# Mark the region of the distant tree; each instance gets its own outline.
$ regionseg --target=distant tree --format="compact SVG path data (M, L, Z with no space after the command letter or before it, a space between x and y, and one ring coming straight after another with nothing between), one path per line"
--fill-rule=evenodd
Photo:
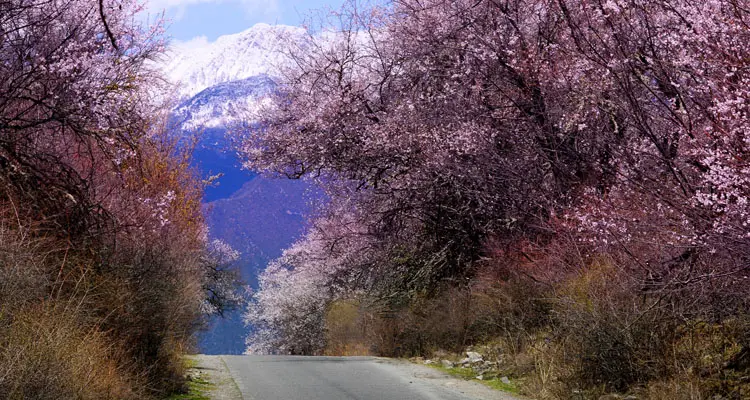
M325 345L325 333L324 318L329 302L342 294L351 293L367 286L365 281L370 275L364 265L371 265L373 250L362 227L351 216L340 214L333 219L320 218L308 233L285 251L281 257L269 264L259 277L259 290L254 293L245 318L252 329L247 341L249 353L284 354L301 354L306 355L321 354Z

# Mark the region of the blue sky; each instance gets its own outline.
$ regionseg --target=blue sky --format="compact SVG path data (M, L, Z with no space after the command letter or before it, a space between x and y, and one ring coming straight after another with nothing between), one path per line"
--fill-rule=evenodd
M168 28L168 34L173 38L180 41L185 41L202 36L209 41L214 41L218 36L240 32L260 22L271 24L298 25L302 22L302 17L311 10L329 7L338 8L345 0L147 0L149 14L153 15L164 10L167 18L171 20Z

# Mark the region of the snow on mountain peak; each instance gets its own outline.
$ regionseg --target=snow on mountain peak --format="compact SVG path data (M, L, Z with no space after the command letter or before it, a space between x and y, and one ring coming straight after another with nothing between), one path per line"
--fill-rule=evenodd
M201 128L227 127L234 121L240 120L249 121L256 120L258 111L263 107L268 105L269 94L274 90L274 82L265 75L258 75L252 77L218 84L204 90L178 105L173 111L174 116L184 130L195 131Z
M278 51L280 43L285 40L294 40L295 37L300 38L305 34L305 30L300 27L259 23L240 33L222 36L212 43L204 37L199 37L186 42L173 42L166 61L163 66L163 70L169 81L176 85L180 98L187 98L215 85L259 75L274 75L275 66L279 65L282 57Z

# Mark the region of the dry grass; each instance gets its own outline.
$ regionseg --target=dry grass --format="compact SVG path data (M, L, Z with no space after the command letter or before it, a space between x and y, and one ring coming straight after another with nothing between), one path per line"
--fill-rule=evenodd
M40 306L17 313L4 328L0 330L0 398L13 399L135 399L144 398L144 394L136 391L136 380L122 366L122 355L117 353L117 347L110 344L107 336L103 332L79 327L80 321L75 313L53 306Z
M698 377L686 375L672 377L667 380L663 380L651 382L647 385L646 389L641 391L642 398L649 400L701 400L709 398L702 388L703 384Z
M326 315L326 347L324 350L324 355L337 356L362 356L371 354L367 336L368 325L365 321L365 316L360 309L360 305L358 301L354 300L341 300L331 304L328 309Z
M184 381L181 357L189 347L199 319L197 304L202 294L199 271L177 268L182 265L195 265L195 253L173 248L160 248L154 242L130 252L121 251L115 256L72 248L69 242L45 235L44 231L16 220L14 215L0 210L0 342L0 399L144 399L181 389ZM178 240L170 240L170 246L179 246Z
M499 374L513 378L521 393L542 400L565 399L598 399L609 394L632 395L645 400L686 400L713 399L740 400L750 397L750 317L736 313L709 321L699 314L690 292L645 292L639 289L639 279L607 256L591 257L577 268L567 267L546 283L540 283L523 265L505 262L501 269L480 275L469 285L446 288L432 296L415 295L407 306L396 309L364 307L359 302L345 301L332 304L327 314L328 354L361 354L366 347L381 356L416 356L444 358L446 354L460 354L469 346L480 351L488 359L499 362Z

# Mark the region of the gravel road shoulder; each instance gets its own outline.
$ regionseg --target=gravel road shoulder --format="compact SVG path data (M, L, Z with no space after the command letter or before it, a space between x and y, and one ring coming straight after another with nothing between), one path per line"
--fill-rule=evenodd
M439 386L454 392L459 393L478 400L529 400L523 397L492 389L480 383L457 378L442 371L425 366L413 363L406 360L386 358L375 358L376 362L385 364L397 368L404 374L402 375L411 377L414 381L427 385Z

